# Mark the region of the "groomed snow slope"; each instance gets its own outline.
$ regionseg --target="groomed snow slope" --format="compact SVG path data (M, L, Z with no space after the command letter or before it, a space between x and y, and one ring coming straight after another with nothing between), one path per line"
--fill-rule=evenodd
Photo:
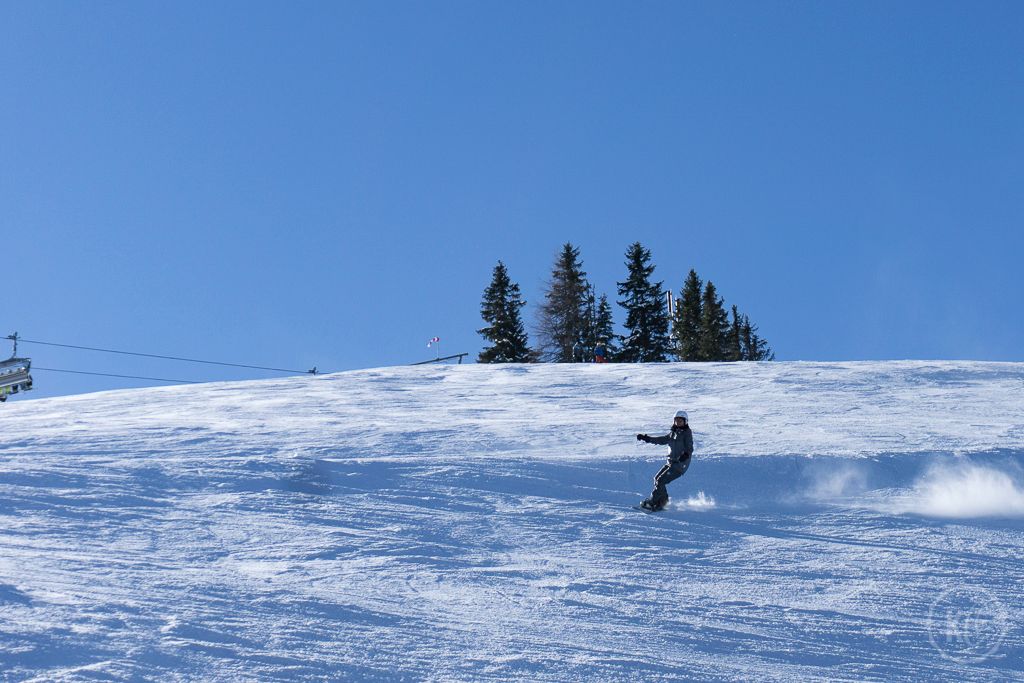
M381 369L283 380L124 391L36 401L12 400L0 408L0 680L214 680L1021 680L1024 667L1024 475L1024 364L893 362L564 366L446 366ZM688 474L671 485L672 506L656 516L631 509L648 491L666 448L636 443L635 432L664 433L676 408L689 410L698 452Z

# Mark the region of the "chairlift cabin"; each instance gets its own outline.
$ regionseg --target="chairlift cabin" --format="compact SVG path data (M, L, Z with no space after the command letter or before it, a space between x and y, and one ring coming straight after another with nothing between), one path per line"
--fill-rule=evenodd
M0 402L4 402L10 394L31 390L33 382L30 374L31 364L31 359L17 357L17 333L7 338L14 341L14 351L12 357L0 362Z

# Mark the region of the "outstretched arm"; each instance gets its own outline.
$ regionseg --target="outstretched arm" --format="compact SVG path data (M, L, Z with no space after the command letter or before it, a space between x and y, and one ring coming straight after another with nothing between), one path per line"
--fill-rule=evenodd
M665 445L669 443L671 436L670 434L663 435L665 436L648 437L647 442L652 444Z

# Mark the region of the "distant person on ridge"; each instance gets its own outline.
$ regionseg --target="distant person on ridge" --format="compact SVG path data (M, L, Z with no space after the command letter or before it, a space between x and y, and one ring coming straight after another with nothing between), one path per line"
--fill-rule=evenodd
M689 467L693 451L693 439L686 412L681 410L675 414L670 433L663 436L652 437L646 434L637 434L637 440L655 444L671 446L667 461L654 478L655 487L650 496L639 504L642 508L652 512L662 510L668 502L667 484L682 476Z

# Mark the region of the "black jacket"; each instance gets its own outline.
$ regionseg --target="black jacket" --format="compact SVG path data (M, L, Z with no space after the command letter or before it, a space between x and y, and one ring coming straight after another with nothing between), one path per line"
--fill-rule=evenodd
M680 429L673 427L668 435L655 437L650 436L646 439L648 443L670 446L669 461L675 463L687 460L692 456L693 450L693 442L692 431L688 425Z

